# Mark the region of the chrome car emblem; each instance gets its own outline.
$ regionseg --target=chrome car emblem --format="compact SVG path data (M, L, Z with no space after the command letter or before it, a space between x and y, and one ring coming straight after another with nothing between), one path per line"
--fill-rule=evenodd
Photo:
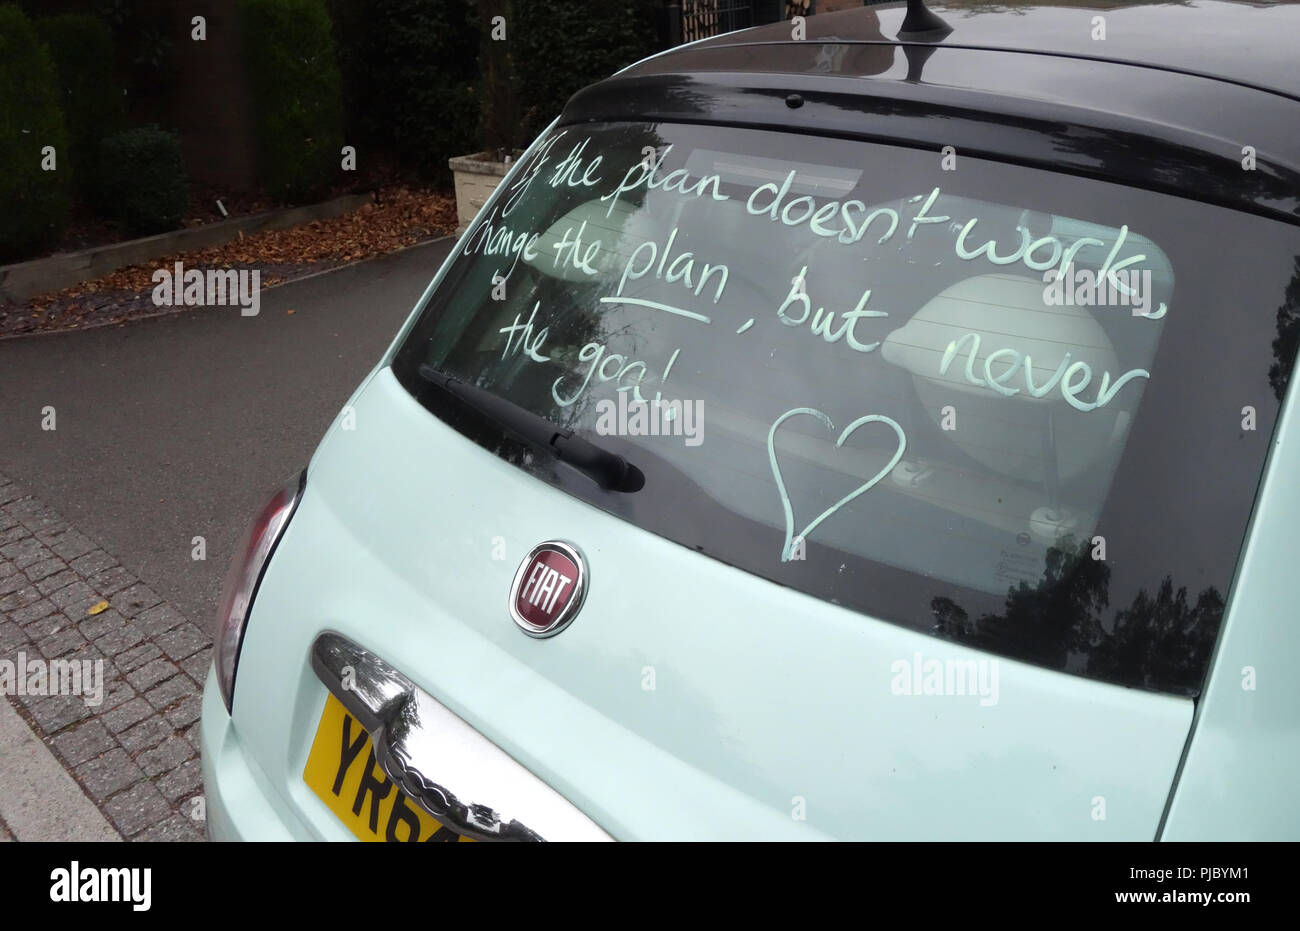
M533 548L518 568L511 587L509 602L510 613L516 624L524 633L537 638L551 637L567 627L581 608L587 589L587 574L584 559L574 546L560 541L547 541Z

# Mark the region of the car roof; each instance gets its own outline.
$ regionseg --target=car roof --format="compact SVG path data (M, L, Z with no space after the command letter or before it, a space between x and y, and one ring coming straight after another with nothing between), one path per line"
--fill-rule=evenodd
M939 41L943 44L1093 59L1202 75L1278 93L1300 100L1300 3L1275 0L1198 0L1194 3L1055 2L1020 5L975 0L927 6L953 29ZM906 5L899 2L815 15L805 19L806 41L896 42ZM728 33L670 51L669 55L705 56L722 45L791 40L791 24L784 22ZM1105 17L1105 39L1094 39L1094 18Z
M953 28L946 35L897 37L906 10L901 2L806 17L804 36L794 40L790 21L734 32L659 53L573 95L559 122L697 122L850 137L935 150L949 144L958 152L1130 184L1300 224L1300 5L1200 1L1195 5L1146 4L1117 7L1068 5L1017 7L985 2L930 8ZM1105 17L1105 39L1092 39L1095 16Z

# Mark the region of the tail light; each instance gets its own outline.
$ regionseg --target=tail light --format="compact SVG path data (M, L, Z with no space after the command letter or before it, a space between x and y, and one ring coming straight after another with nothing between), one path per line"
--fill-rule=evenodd
M223 700L228 711L232 710L234 682L247 619L265 568L302 494L306 478L305 470L296 480L275 493L256 517L241 541L229 571L217 616L214 643L215 671Z

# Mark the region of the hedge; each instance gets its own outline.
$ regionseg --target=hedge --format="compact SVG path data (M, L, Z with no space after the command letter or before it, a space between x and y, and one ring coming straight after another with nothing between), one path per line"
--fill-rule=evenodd
M37 20L36 27L49 48L55 64L61 91L61 99L69 140L68 166L75 188L89 199L97 186L97 165L100 143L107 136L120 131L126 127L126 107L123 89L114 74L114 51L111 31L106 24L90 15L65 14Z
M349 127L380 146L391 150L404 165L417 169L427 177L446 178L448 157L472 153L477 149L479 32L474 4L444 0L331 0L348 92Z
M149 235L174 229L179 226L188 206L188 184L179 137L153 125L124 131L102 141L100 157L101 193L106 211L131 235Z
M261 179L269 193L292 203L315 199L326 193L340 171L343 117L341 81L330 16L322 0L240 0L248 64L254 101Z
M67 134L59 101L57 74L49 53L27 16L14 5L0 6L0 262L27 257L58 241L66 224L70 208ZM42 170L43 148L53 146L56 170Z
M529 142L558 114L573 93L660 49L660 20L663 4L658 0L610 0L600 3L554 4L548 0L512 0L507 20L508 32L522 114L518 144Z

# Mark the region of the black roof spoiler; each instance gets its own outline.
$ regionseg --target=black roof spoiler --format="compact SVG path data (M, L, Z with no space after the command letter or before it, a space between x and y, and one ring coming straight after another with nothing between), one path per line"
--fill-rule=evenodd
M1238 141L1219 137L1212 125L1178 125L1166 117L1162 122L1142 110L1102 109L1086 99L1073 104L1013 98L996 92L869 77L834 77L804 73L715 71L688 73L664 72L623 75L587 87L570 98L558 126L598 122L663 122L735 126L840 137L915 148L937 149L940 141L972 156L1058 171L1164 192L1300 225L1300 151L1282 135L1259 134L1256 170L1242 171ZM1258 110L1266 106L1276 112L1255 114L1267 126L1291 126L1297 112L1294 102L1207 80L1204 90L1216 99L1206 101L1207 112L1248 103ZM802 106L792 111L785 101L791 93L801 96ZM1163 72L1151 71L1157 81Z

